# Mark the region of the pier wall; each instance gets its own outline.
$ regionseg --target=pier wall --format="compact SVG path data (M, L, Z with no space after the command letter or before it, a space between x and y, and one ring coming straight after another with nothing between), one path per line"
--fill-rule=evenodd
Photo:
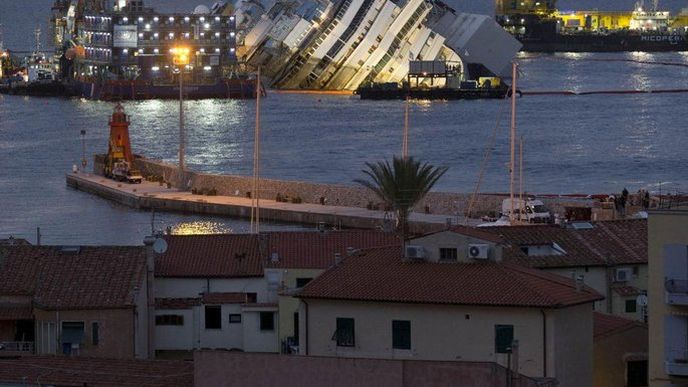
M278 194L290 201L296 197L304 203L320 204L323 197L326 205L367 208L371 205L376 209L383 209L380 200L367 189L353 185L344 185L268 179L262 178L260 186L260 199L275 200ZM175 187L189 190L194 189L201 191L215 190L218 195L245 197L250 197L253 183L251 176L208 174L187 170L183 179L184 183L180 185L179 170L176 165L150 159L138 158L135 163L144 176L154 176L161 177ZM430 212L436 214L461 215L466 211L471 194L460 193L430 192L413 210L417 212L425 212L427 205ZM501 203L505 196L501 195L480 195L472 211L473 216L492 215L501 207ZM466 191L470 191L471 187L466 187Z

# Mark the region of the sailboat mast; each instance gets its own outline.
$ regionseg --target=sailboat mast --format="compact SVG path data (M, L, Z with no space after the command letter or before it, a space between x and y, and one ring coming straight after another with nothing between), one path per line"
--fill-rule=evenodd
M260 206L259 199L259 184L260 162L260 99L261 91L260 68L258 66L256 85L256 112L254 138L253 173L252 201L251 222L251 233L256 233L257 235L260 231L260 217L259 210Z
M404 159L408 159L408 142L409 120L409 99L407 95L405 106L404 125L403 135L402 152L402 156Z
M511 105L511 110L510 141L510 158L511 156L510 165L510 217L509 215L510 224L514 225L514 212L515 208L514 197L514 184L515 162L515 149L516 127L516 96L517 74L517 65L514 61L512 65L512 77L511 98L512 98Z

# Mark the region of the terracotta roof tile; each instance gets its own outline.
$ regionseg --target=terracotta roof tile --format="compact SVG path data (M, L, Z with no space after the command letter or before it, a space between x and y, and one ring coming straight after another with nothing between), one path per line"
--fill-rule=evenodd
M311 298L394 302L527 307L559 307L601 300L602 296L589 287L584 287L580 292L576 290L574 282L563 277L511 264L491 262L471 263L453 263L411 262L402 260L400 247L368 249L357 255L346 258L341 264L327 271L306 285L297 297Z
M20 295L33 296L34 306L47 310L64 309L117 308L134 306L134 296L137 287L141 285L145 271L145 247L79 247L67 249L55 246L15 246L0 248L0 295Z
M156 258L156 276L163 277L199 277L208 278L258 277L263 275L263 271L259 246L259 236L252 234L219 234L211 235L166 236L168 247L167 251Z
M266 267L279 268L326 269L335 264L335 252L343 257L347 256L347 248L359 249L391 245L400 243L398 237L392 233L368 230L346 230L348 231L304 232L272 232L266 234L268 242ZM277 255L278 261L272 262L273 253Z
M621 332L634 327L639 327L647 329L647 325L640 322L613 315L606 314L598 312L594 312L594 331L593 333L594 339L599 339L617 333Z
M82 357L42 356L28 356L17 358L0 358L0 384L4 383L21 384L28 380L30 384L38 380L42 385L71 386L120 387L139 386L164 387L193 386L193 362L180 361L101 359Z
M647 264L647 221L643 219L590 222L594 228L579 230L552 225L491 227L485 229L503 238L507 246L504 250L504 260L527 266L541 268L638 264ZM556 255L528 256L521 251L521 247L526 246L550 244L555 243L564 250L566 254Z
M4 304L0 304L0 320L14 320L33 319L33 314L32 309L30 305L26 305Z
M203 304L242 304L248 301L248 293L222 292L215 292L213 293L204 293L202 296L202 300Z
M155 298L155 308L162 310L174 310L191 309L193 306L200 305L202 299L198 298Z

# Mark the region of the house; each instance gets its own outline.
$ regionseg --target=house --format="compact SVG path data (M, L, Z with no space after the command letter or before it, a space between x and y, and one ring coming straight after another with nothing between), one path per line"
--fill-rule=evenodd
M301 354L312 356L416 360L493 362L532 378L556 378L562 387L592 386L593 323L592 304L603 297L594 290L572 279L501 261L490 247L476 258L464 255L457 256L459 251L471 253L468 245L452 245L457 253L432 248L439 239L449 235L438 233L431 237L436 240L414 240L405 249L405 255L399 246L366 249L343 259L340 264L328 270L305 286L297 295L301 300L300 310ZM466 237L469 242L484 234Z
M593 365L594 369L593 386L598 387L615 387L619 386L640 387L648 385L648 325L641 322L603 313L594 312L594 350Z
M265 276L269 288L278 290L278 306L280 318L278 335L283 347L283 352L290 352L299 345L299 315L298 310L299 300L291 296L325 270L335 265L345 257L358 249L381 246L397 245L401 247L401 242L398 236L393 233L364 230L350 230L344 231L310 232L273 232L266 234L266 245Z
M626 219L622 220L587 222L575 222L565 226L551 225L531 225L523 226L491 227L482 229L502 238L504 246L503 252L505 261L540 269L567 277L580 277L587 284L603 295L605 299L595 304L595 310L628 318L647 321L647 308L637 303L638 297L646 294L648 277L647 262L647 219Z
M649 386L654 387L676 386L688 384L688 207L673 209L661 209L650 211L648 220L649 262L649 284L648 288L649 320Z
M298 302L285 294L301 286L337 262L335 257L345 255L347 250L394 243L397 239L393 234L369 231L288 232L270 232L258 234L237 234L178 236L165 236L168 250L156 258L155 275L156 280L155 291L156 303L155 332L157 354L164 357L189 357L192 350L202 348L239 350L247 352L281 352L288 339L291 346L297 344L298 330L293 330L298 317Z
M178 356L187 357L194 348L216 348L263 352L277 352L279 348L275 327L277 307L276 300L269 298L266 283L263 277L263 264L259 246L260 235L252 234L226 234L222 235L166 236L167 250L156 257L155 274L155 322L156 352L161 357Z
M146 268L146 252L144 247L74 247L17 245L0 247L0 345L8 352L34 353L40 355L61 355L118 358L127 359L148 357L148 314Z

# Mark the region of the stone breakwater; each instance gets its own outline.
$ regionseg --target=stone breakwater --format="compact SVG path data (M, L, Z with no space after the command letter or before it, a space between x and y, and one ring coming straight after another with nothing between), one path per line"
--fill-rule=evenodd
M353 185L343 185L269 179L262 178L260 182L259 195L261 199L275 200L279 197L282 201L375 209L384 209L383 204L374 194L365 188ZM253 179L248 176L210 174L187 170L181 182L178 166L157 160L139 158L134 162L144 177L155 177L169 183L174 187L196 192L200 194L207 193L227 196L250 197L252 193ZM470 193L430 192L413 210L417 212L428 212L433 214L464 215L470 200ZM477 199L471 212L474 219L483 216L496 216L506 195L482 194ZM562 214L564 205L577 205L569 200L550 199L545 201L553 210ZM99 174L99 159L96 155L95 171ZM466 187L467 192L473 187Z

